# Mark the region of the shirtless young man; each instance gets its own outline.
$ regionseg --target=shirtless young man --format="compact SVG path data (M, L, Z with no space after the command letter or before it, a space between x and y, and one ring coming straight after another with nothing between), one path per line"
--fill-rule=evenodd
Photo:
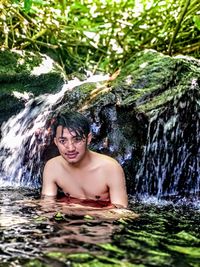
M118 162L112 158L92 151L88 149L88 145L90 144L92 137L90 130L90 125L87 119L81 114L77 112L73 112L69 111L63 115L58 116L55 127L56 127L56 133L54 141L59 151L60 155L51 159L46 163L43 174L42 197L56 197L58 188L62 189L67 199L71 202L89 206L93 206L92 202L96 203L100 203L98 207L102 208L103 207L111 208L115 207L120 208L127 208L127 196L124 172L122 168Z

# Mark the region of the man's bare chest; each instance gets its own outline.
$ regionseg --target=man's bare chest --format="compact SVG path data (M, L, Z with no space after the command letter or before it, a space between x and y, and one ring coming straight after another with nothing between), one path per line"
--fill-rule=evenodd
M75 198L88 199L108 200L109 198L109 190L104 178L105 177L93 176L86 176L88 177L82 176L83 177L71 176L65 175L65 177L60 177L57 184L62 190L65 194Z

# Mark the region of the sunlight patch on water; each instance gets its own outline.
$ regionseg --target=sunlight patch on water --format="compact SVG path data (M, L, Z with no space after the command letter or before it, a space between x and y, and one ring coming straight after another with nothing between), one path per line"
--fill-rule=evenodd
M21 224L28 223L28 220L24 218L21 217L21 216L10 214L6 215L8 214L3 214L4 211L1 211L2 214L0 214L0 227L6 227L6 228L11 226Z

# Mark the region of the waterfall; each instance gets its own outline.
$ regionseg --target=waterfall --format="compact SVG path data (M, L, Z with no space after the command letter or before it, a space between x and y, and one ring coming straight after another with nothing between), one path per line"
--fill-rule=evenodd
M44 146L48 141L47 119L50 118L55 106L61 101L66 91L71 90L75 87L87 82L98 82L108 80L108 76L94 75L84 81L80 81L77 79L72 80L63 85L62 90L55 94L47 94L31 99L27 102L25 108L20 113L15 116L11 117L8 121L3 123L1 129L2 136L0 144L0 149L1 153L0 158L0 183L1 187L11 186L20 187L36 188L40 186L41 172L42 163L41 160L41 154Z
M68 102L68 107L77 107L81 110L92 109L92 131L96 137L96 142L93 149L98 149L102 152L106 151L117 159L126 168L131 180L133 190L140 198L154 196L158 199L180 196L183 197L199 196L200 192L200 92L198 84L198 79L193 78L192 83L186 88L184 83L179 85L174 91L174 95L163 105L154 108L146 114L145 120L147 132L141 142L139 134L139 128L133 106L132 115L117 111L114 93L103 106L97 102L91 107L87 98L77 106L75 102L79 96L76 91L70 92L72 100L64 98L67 94L66 92L84 83L104 81L108 80L109 76L92 76L84 81L80 81L75 79L63 85L62 90L56 94L47 94L28 100L24 109L18 114L2 124L2 137L0 145L0 186L8 186L38 188L41 184L41 173L44 162L42 158L49 141L51 118L63 107L67 107L67 103L63 103L63 99ZM126 124L130 125L130 129L126 127L126 131L130 130L128 137L121 130ZM139 149L139 153L134 153L135 149ZM128 170L135 168L132 173ZM109 101L113 101L111 105Z
M182 92L178 95L164 108L158 111L153 111L154 114L151 118L149 124L147 138L147 142L144 148L141 164L136 176L136 191L141 198L152 196L159 198L182 196L183 197L198 197L200 193L200 101L200 89L197 80L193 79L192 83L186 92Z

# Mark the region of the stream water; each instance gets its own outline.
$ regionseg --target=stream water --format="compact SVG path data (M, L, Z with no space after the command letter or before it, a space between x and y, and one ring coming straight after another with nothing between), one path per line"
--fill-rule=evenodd
M127 267L131 266L194 267L200 266L200 209L182 204L172 204L168 202L162 203L139 203L130 198L129 201L131 210L140 214L137 219L101 220L93 219L88 216L69 215L61 216L59 203L45 211L40 204L38 191L32 191L25 189L18 190L10 188L5 188L0 191L0 203L1 207L0 218L0 267L24 266L28 267L69 266L83 267L98 266L120 266Z

